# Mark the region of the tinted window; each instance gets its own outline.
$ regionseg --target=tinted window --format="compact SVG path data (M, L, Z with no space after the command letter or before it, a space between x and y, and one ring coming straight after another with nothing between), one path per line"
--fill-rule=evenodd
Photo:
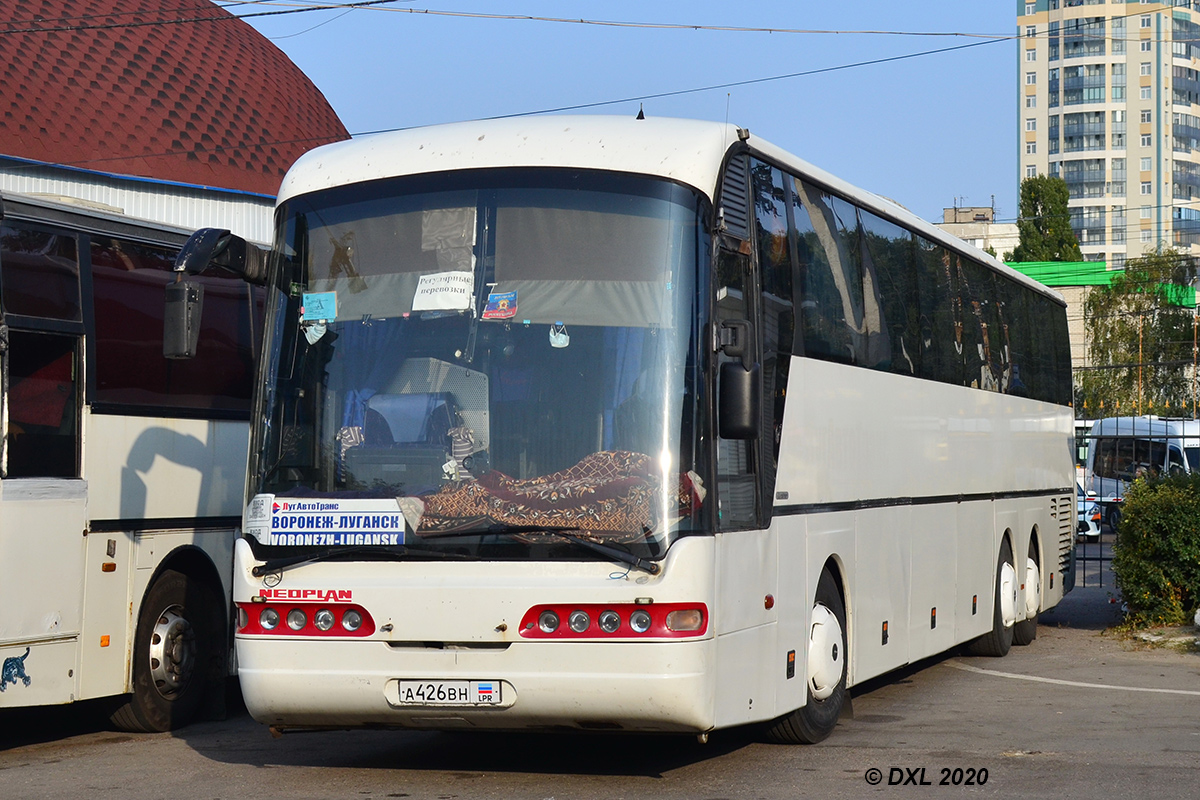
M261 327L261 303L252 301L252 289L237 277L205 273L195 279L205 287L200 338L196 357L188 360L165 359L162 353L163 319L165 286L173 277L171 271L176 249L107 237L95 237L91 245L96 337L96 402L161 408L248 412L251 393L255 349Z
M72 321L81 320L77 240L74 235L9 222L0 227L0 248L2 252L0 278L2 282L3 304L6 311L13 314Z
M795 332L794 290L794 268L789 237L789 183L780 171L760 162L755 162L752 169L758 248L758 269L761 294L761 320L763 387L764 395L762 429L771 439L765 478L768 498L774 494L774 478L780 445L790 360Z
M797 324L798 351L807 357L843 362L956 385L1022 396L1064 405L1071 403L1070 357L1065 312L1055 301L965 255L946 248L805 181L788 176L780 182L772 168L757 163L755 179L759 254L764 284L785 258L793 262L799 317ZM782 242L776 230L782 215L778 203L785 200L790 237Z
M1167 445L1165 441L1154 441L1129 437L1096 439L1095 444L1097 450L1093 465L1094 473L1101 477L1131 481L1146 473L1157 474L1162 468L1166 459Z
M77 337L15 330L10 332L8 410L9 416L7 477L77 477L79 473L77 438L79 413L78 406L76 347Z

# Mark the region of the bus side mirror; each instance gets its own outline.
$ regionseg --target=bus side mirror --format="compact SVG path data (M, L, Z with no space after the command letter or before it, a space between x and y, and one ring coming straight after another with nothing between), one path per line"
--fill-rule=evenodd
M203 284L184 280L169 284L166 288L166 300L164 316L163 347L163 356L172 359L187 359L195 357L198 345L203 299Z
M184 359L195 357L198 344L203 301L203 285L187 280L187 276L199 274L213 266L236 274L248 283L262 285L266 282L267 260L265 251L224 229L202 228L191 235L180 250L174 265L177 280L167 286L164 316L163 351L165 358Z
M760 395L760 366L754 359L753 329L747 319L724 319L716 332L718 348L726 355L741 360L727 362L721 365L718 401L718 431L721 438L746 440L757 438L758 434Z
M732 361L721 364L720 373L718 423L720 437L726 439L738 439L745 440L757 438L760 400L760 364L754 363L748 369L738 362Z

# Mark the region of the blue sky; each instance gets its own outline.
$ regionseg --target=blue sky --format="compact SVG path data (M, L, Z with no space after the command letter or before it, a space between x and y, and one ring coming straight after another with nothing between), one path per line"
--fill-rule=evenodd
M842 31L836 34L644 28L515 19L488 19L357 8L253 18L246 20L283 50L325 95L352 134L484 117L532 112L751 81L759 82L641 100L647 115L729 120L864 188L895 199L925 219L939 221L943 206L996 204L998 219L1013 220L1017 211L1017 43L978 37L1012 35L1016 29L1016 5L995 0L922 0L918 3L875 0L758 3L660 0L650 2L566 0L413 0L390 6L399 9L647 23ZM776 80L764 79L956 47L963 49ZM636 115L638 100L570 112ZM229 8L239 14L281 9L283 3L240 4ZM973 34L977 36L929 36L858 33L854 31Z

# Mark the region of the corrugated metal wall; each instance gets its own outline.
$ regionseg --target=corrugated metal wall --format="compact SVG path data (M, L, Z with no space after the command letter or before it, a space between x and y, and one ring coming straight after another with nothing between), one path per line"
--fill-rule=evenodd
M50 195L68 197L112 207L127 216L192 230L203 227L224 228L251 241L267 244L272 240L274 199L254 194L126 178L82 171L68 170L26 162L0 160L0 193L9 192L31 195Z

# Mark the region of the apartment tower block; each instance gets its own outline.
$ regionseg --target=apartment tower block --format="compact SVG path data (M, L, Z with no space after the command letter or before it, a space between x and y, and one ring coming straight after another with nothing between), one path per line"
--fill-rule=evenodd
M1114 268L1158 246L1171 247L1200 255L1200 0L1149 2L1145 0L1037 0L1018 3L1019 53L1020 178L1046 174L1062 177L1069 187L1072 223L1086 260L1107 261Z

